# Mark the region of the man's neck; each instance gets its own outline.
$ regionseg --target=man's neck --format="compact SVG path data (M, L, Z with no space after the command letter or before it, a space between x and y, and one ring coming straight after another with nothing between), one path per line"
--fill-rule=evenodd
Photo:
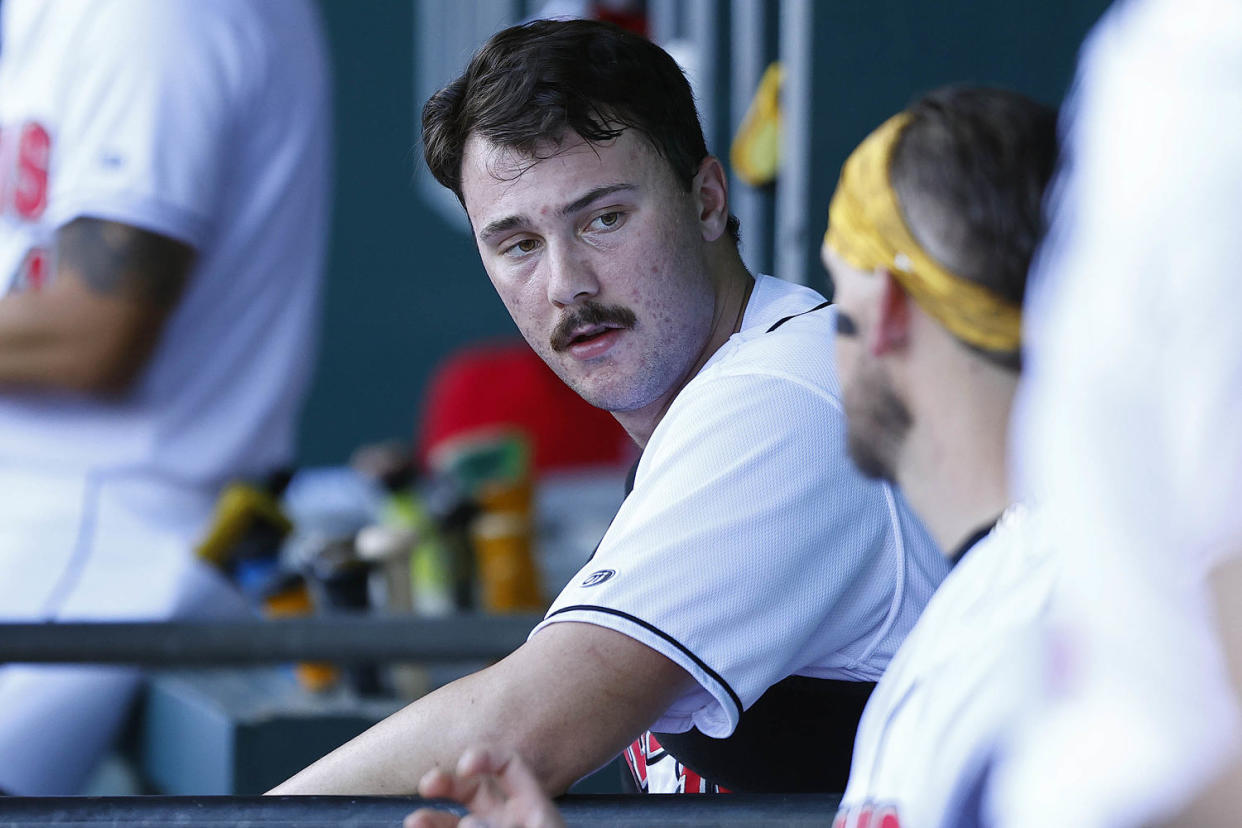
M740 329L755 281L735 254L722 272L711 333L698 358L678 384L667 393L644 408L621 412L613 412L614 416L640 448L644 448L658 424L683 388L693 379L716 352Z
M1009 504L1007 453L1008 424L1013 398L1012 388L988 394L954 393L954 389L943 389L943 399L952 400L941 408L919 418L907 439L898 473L898 482L910 504L943 552L948 556L973 534L997 518Z

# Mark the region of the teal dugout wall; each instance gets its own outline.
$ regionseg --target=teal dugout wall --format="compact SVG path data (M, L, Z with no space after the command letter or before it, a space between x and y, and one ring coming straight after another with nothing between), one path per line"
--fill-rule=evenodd
M302 420L299 462L305 464L342 463L357 444L388 438L410 438L419 409L423 388L435 364L464 343L518 334L501 303L492 290L470 237L425 205L414 184L414 175L429 176L414 145L414 0L319 0L334 63L335 95L336 186L319 358L312 390Z
M471 341L517 335L515 328L492 291L468 235L424 203L412 176L427 175L415 146L414 39L417 0L319 0L336 68L336 193L320 357L301 432L300 459L304 464L342 462L360 442L411 435L429 373L446 354ZM883 0L787 0L773 11L784 25L805 26L803 37L809 37L811 154L806 195L805 274L779 274L828 290L817 253L829 199L845 156L867 132L922 92L951 81L1005 85L1052 104L1059 102L1070 81L1081 39L1108 4L1103 0ZM729 26L731 3L718 0L717 25ZM789 9L800 8L805 21L790 20ZM729 89L720 87L719 107L727 105ZM727 145L711 149L727 159Z
M811 168L808 283L820 290L828 290L817 252L826 222L827 206L846 156L867 133L920 94L950 82L979 83L1009 87L1050 105L1058 105L1070 85L1081 40L1109 4L1106 0L1043 0L1036 2L993 0L888 0L884 2L819 1L811 3L815 39L812 46L811 121L813 157Z

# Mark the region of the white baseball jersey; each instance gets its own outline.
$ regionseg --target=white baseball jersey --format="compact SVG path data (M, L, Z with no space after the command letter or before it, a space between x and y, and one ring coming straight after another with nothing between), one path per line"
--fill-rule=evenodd
M877 680L948 567L899 495L888 485L862 478L846 454L845 426L833 356L835 309L805 312L824 301L815 291L761 275L757 280L740 328L680 392L650 438L636 470L635 484L590 562L568 583L537 630L560 621L583 621L617 630L655 649L685 669L698 685L666 710L651 730L678 733L693 727L712 738L729 736L742 713L773 684L790 675L863 681ZM803 314L770 331L775 322L794 314Z
M292 458L294 419L313 361L313 330L326 225L326 186L322 172L328 163L326 69L315 23L306 3L295 0L92 0L5 0L0 21L0 117L5 186L0 225L0 278L13 289L30 289L31 264L48 255L55 229L82 215L130 224L189 244L200 255L186 290L138 387L121 402L6 392L0 395L0 458L6 466L141 472L213 488L232 475L264 472Z
M131 391L114 400L47 392L0 391L0 619L164 618L185 611L211 582L191 564L190 549L205 526L219 486L230 477L260 475L291 461L296 417L311 369L326 223L329 153L329 86L325 52L312 6L304 0L5 0L0 6L0 294L36 290L55 273L53 242L56 229L81 216L130 224L185 243L198 253L188 284L147 367ZM131 672L7 666L0 671L0 787L22 793L72 793L120 713Z
M1223 666L1202 577L1221 556L1242 551L1242 327L1239 323L1237 265L1242 253L1242 8L1235 0L1143 0L1117 5L1094 30L1083 53L1067 146L1070 162L1054 205L1054 230L1033 275L1028 328L1031 346L1016 435L1024 487L1044 500L1067 561L1049 642L1057 657L1049 674L1047 699L998 769L994 803L1000 825L1129 826L1150 823L1171 815L1240 748L1238 712Z
M1006 511L992 531L971 547L936 592L879 683L867 705L858 732L848 785L833 828L883 828L955 826L963 824L957 815L1017 713L1028 706L1039 661L1030 643L1036 639L1037 621L1046 613L1055 577L1055 562L1029 509L1015 504Z

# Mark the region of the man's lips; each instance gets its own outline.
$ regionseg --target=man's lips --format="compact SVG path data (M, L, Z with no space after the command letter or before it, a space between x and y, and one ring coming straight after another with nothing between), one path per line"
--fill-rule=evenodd
M603 324L601 325L590 325L579 328L571 332L569 339L569 345L572 346L581 342L590 340L609 331L621 329L621 325L611 325Z
M608 306L593 302L587 302L582 306L574 309L558 322L549 338L553 351L560 352L565 351L574 346L580 346L601 338L614 339L615 335L614 331L634 328L637 320L633 312L622 306Z
M591 359L601 356L609 350L625 329L620 327L608 326L594 326L573 337L567 349L570 354L579 359Z

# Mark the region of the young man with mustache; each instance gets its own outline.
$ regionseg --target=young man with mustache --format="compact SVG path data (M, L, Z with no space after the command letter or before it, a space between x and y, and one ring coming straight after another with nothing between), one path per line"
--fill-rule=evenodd
M592 559L564 590L525 645L497 664L421 699L280 786L273 793L411 793L427 770L451 766L469 744L489 743L527 758L543 790L555 794L624 750L639 787L650 791L831 790L843 784L858 714L869 691L947 567L892 486L860 477L845 455L844 421L829 347L834 313L816 292L766 276L752 277L739 258L723 168L707 151L688 84L674 61L653 43L614 27L585 21L542 21L501 31L477 54L463 76L433 97L424 109L424 148L431 171L464 203L486 272L528 343L582 398L613 413L643 451L627 498Z

